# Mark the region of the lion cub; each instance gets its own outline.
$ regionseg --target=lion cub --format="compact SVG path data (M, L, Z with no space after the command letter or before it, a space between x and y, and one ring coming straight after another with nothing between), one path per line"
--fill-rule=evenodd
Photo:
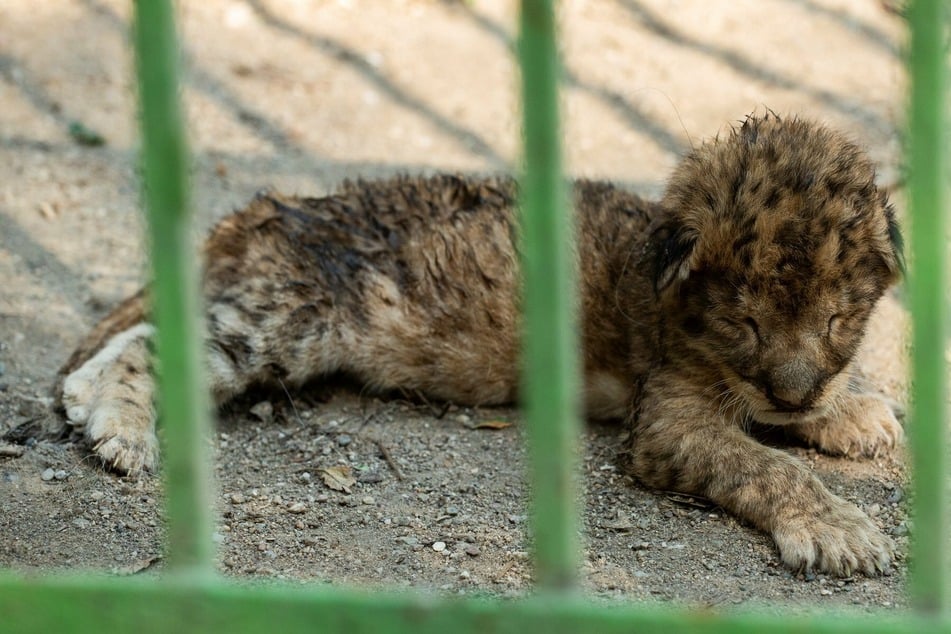
M894 546L857 507L829 492L808 468L786 453L760 444L743 431L749 420L784 426L825 452L871 457L898 444L903 431L883 399L853 387L850 366L875 303L900 276L900 239L892 211L864 152L841 136L813 122L769 116L751 117L727 136L702 145L683 159L660 202L649 202L605 183L581 181L574 185L586 408L590 417L625 418L631 436L621 453L626 468L648 486L702 495L773 536L785 565L840 575L883 572L890 564ZM382 390L401 387L460 404L489 405L511 402L518 396L520 279L515 221L516 186L506 178L469 179L446 175L344 184L333 196L310 199L264 193L216 226L205 244L202 288L207 322L206 355L211 388L219 405L255 383L301 384L316 376L345 371ZM81 431L104 463L124 473L153 470L157 462L147 307L142 293L125 301L92 331L61 371L57 392L69 423Z

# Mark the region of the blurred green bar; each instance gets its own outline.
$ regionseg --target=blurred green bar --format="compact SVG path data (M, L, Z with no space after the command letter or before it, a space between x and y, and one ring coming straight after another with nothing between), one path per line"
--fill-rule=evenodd
M916 496L914 505L915 519L912 547L912 576L910 590L915 607L927 613L942 613L946 608L948 584L947 484L946 403L947 376L945 370L946 324L946 265L947 237L945 223L945 88L946 66L944 39L947 6L943 0L915 0L910 9L911 39L910 59L911 87L909 127L910 145L910 198L913 265L909 283L914 326L913 403L910 430L913 452Z
M190 234L186 152L177 83L178 54L172 6L168 0L136 0L134 30L140 97L145 201L149 216L153 273L153 312L157 327L158 395L159 416L165 439L163 455L166 482L169 568L178 572L212 571L212 560L209 482L209 466L205 450L208 410L198 355L202 343L196 325L197 306L196 275Z
M515 602L400 595L391 593L315 588L234 585L218 580L121 578L28 580L0 576L0 610L3 626L18 634L60 634L91 632L151 634L225 633L232 634L259 634L263 632L345 634L405 632L415 634L655 634L903 634L945 634L951 630L948 620L929 618L907 612L883 614L774 614L775 608L751 614L718 613L708 608L678 609L656 605L625 606L591 602L581 597L551 595L530 597Z
M522 0L520 20L520 56L522 84L525 165L522 183L522 217L524 286L523 402L529 427L532 464L533 530L535 549L536 582L540 589L565 589L574 586L577 570L577 523L575 475L576 447L579 428L578 385L578 339L575 326L574 270L571 221L565 203L565 185L561 171L557 81L559 70L552 0Z

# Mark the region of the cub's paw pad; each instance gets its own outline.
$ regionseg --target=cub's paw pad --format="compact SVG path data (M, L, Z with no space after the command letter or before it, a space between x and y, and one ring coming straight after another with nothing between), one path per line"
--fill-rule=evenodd
M894 555L894 544L889 538L882 534L866 515L856 507L840 500L832 508L818 515L809 513L795 515L781 523L772 533L784 564L792 569L801 571L812 570L836 576L847 577L858 571L868 575L875 575L888 572Z

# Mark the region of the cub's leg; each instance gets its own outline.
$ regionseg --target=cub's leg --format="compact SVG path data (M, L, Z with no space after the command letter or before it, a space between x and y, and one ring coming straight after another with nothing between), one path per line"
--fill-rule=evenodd
M78 351L86 351L86 356L75 355L62 370L56 396L69 424L82 435L104 464L124 473L135 473L154 470L158 461L158 443L155 433L156 414L154 392L152 339L155 328L145 320L112 335L116 322L115 313L103 320L90 337L101 339L97 342L84 341ZM220 405L255 382L275 378L269 371L273 366L272 342L245 323L234 318L234 307L232 303L211 302L207 309L208 331L205 341L206 376L215 404ZM316 358L314 371L327 370ZM280 333L282 324L275 324L270 329ZM298 373L306 379L309 371L303 370Z
M700 396L697 387L672 373L660 372L648 379L633 422L631 441L624 457L635 476L651 487L685 492L705 496L740 518L769 533L775 541L784 564L794 569L813 569L830 574L847 576L856 571L872 574L888 569L893 553L894 546L859 508L828 491L806 466L784 452L764 446L748 436L737 425L723 417L714 403Z
M154 400L152 341L154 329L150 323L141 322L106 339L98 350L86 360L64 368L57 396L68 424L81 434L104 464L124 473L135 473L154 470L158 462L159 448L155 432L156 412ZM218 405L246 387L256 377L231 362L222 345L209 337L207 356L211 391Z
M879 394L864 390L859 382L852 381L849 388L836 401L828 414L810 421L789 426L789 431L823 452L833 455L843 455L851 458L866 457L875 457L886 453L903 442L904 431L895 414L895 405Z

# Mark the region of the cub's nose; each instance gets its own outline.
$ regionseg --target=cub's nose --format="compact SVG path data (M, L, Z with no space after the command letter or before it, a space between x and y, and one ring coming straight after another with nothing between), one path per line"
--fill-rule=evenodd
M821 379L820 373L814 366L799 358L794 358L777 366L769 375L769 387L766 395L777 408L789 410L809 408L816 396Z

